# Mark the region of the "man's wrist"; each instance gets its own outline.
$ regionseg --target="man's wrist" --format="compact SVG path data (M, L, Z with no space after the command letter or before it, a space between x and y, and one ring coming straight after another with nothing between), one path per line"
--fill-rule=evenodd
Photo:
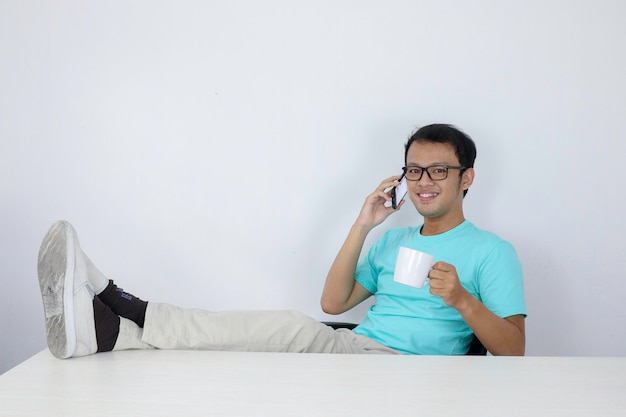
M353 225L352 227L352 231L360 235L367 236L367 235L373 228L374 227L369 224L365 224L361 222L360 222L358 218Z
M477 304L481 302L470 293L466 290L464 290L464 294L459 299L459 300L453 307L464 317L471 315L475 310L476 312Z

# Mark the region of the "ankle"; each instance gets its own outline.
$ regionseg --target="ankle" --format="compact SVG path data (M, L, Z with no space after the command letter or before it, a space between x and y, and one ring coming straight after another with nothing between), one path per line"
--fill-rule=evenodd
M83 260L85 264L87 271L88 280L91 287L95 294L99 294L109 285L110 281L107 277L98 270L88 256L81 251Z
M140 327L144 325L147 302L140 299L118 287L111 279L108 285L98 295L101 301L113 311L117 315L129 319L134 322Z

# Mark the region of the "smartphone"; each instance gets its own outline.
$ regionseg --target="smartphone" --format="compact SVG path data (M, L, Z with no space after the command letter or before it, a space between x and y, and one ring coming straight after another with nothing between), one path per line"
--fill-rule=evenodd
M393 187L390 192L392 201L392 209L396 209L404 198L408 190L406 181L406 177L403 175L398 186Z

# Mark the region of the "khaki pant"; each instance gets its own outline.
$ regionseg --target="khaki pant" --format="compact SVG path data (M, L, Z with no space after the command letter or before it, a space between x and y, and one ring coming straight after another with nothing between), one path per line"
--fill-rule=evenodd
M197 309L183 309L172 305L160 303L148 303L143 330L129 320L121 318L120 331L114 350L139 348L214 350L275 352L322 353L381 353L394 354L398 352L364 336L358 335L347 329L335 330L297 311L249 311L213 312Z

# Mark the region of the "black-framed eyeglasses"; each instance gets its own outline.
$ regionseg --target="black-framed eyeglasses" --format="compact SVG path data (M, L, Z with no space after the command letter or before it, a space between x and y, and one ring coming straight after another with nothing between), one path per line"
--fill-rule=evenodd
M419 181L422 177L425 171L432 181L438 181L446 179L448 175L448 171L451 169L465 170L467 168L463 166L435 165L426 167L412 166L406 166L402 168L403 171L407 180L412 181Z

